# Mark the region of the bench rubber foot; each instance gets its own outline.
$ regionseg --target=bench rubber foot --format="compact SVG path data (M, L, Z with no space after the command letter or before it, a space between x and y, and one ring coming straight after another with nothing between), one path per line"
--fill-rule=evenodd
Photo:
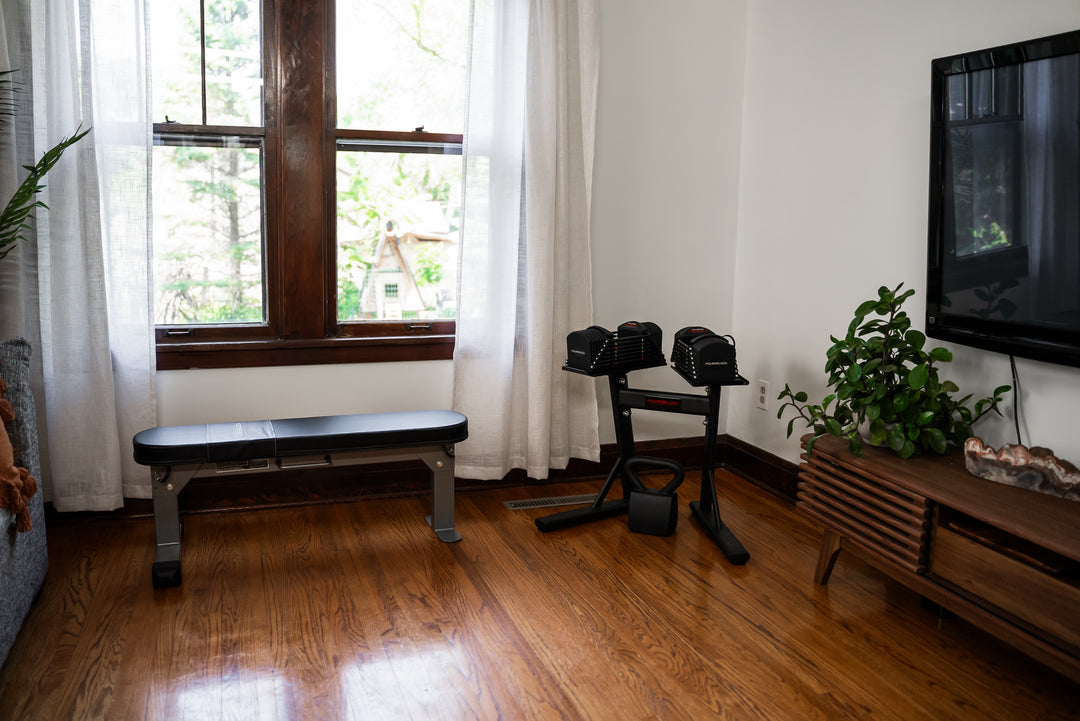
M152 579L154 588L165 588L178 587L181 583L181 569L179 561L163 561L153 563L152 568Z
M437 537L444 542L449 543L457 542L462 540L462 536L454 529L435 529L433 525L431 516L426 516L425 520L433 529Z

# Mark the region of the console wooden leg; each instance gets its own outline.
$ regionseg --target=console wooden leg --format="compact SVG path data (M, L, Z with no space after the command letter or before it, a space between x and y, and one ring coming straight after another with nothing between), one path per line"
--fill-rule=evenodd
M822 540L814 579L816 584L826 586L841 548L841 535L832 530L826 530Z

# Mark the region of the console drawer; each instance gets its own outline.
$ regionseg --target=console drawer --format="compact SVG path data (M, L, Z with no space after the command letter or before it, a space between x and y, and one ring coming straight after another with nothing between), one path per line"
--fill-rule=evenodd
M1047 633L1071 647L1074 654L1080 651L1080 589L1074 574L1063 577L1012 557L941 525L935 525L930 551L929 575L957 586L971 597L982 600Z

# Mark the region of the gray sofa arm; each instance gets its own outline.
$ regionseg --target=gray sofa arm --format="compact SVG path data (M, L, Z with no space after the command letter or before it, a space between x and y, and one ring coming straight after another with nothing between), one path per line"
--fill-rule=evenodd
M25 533L16 532L13 518L7 510L0 510L0 666L4 663L33 601L41 587L48 569L43 494L40 489L28 503L33 529ZM0 340L0 376L8 386L2 397L12 403L16 418L5 426L15 451L16 465L24 467L40 482L40 467L35 403L30 388L30 369L31 345L23 339Z

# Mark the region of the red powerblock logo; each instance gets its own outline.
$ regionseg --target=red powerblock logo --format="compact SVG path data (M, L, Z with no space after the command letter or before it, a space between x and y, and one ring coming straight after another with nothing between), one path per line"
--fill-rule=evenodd
M679 407L679 401L670 399L646 397L645 402L646 406L657 406L667 408L675 408Z

